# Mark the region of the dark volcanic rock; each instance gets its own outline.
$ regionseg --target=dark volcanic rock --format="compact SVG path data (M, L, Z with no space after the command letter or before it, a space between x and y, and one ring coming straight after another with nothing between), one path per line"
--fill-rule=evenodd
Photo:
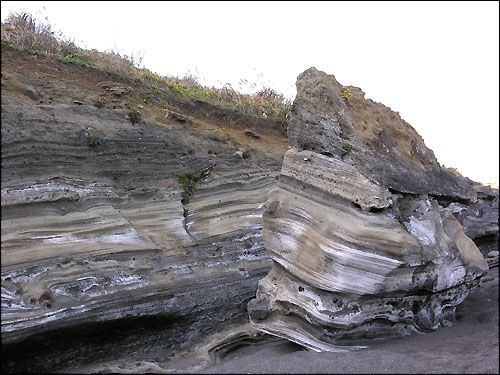
M36 101L40 100L40 99L39 95L35 92L35 90L32 86L28 85L26 85L23 91L23 94L34 101Z

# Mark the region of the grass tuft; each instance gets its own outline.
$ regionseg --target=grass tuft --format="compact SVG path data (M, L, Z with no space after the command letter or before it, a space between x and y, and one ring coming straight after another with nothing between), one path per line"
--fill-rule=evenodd
M196 182L201 179L203 175L201 171L196 171L192 172L188 172L184 174L178 173L179 182L183 188L181 203L186 204L189 202L189 198L192 196Z

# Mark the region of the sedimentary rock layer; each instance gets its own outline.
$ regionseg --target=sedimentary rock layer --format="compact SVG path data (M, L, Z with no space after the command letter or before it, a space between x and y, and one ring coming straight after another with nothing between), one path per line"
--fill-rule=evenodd
M136 317L157 316L184 322L169 332L171 353L232 319L246 321L246 303L255 295L257 283L270 269L270 262L264 250L261 235L262 226L260 208L266 199L268 191L276 185L279 165L273 161L261 162L259 166L234 154L238 147L214 135L200 133L176 122L162 124L145 120L133 124L126 111L102 109L83 105L35 105L17 98L3 96L2 104L2 344L14 343L33 335L59 329ZM179 175L204 171L186 205L181 202L184 188L179 182Z
M255 328L296 342L311 350L346 350L345 344L360 344L369 339L406 335L414 331L426 332L450 323L456 306L467 296L469 289L479 283L478 279L488 268L483 256L455 216L456 208L449 202L477 203L477 194L468 181L442 169L416 132L387 107L365 100L360 89L350 88L353 97L341 97L345 89L330 76L311 68L298 77L297 93L288 130L292 148L285 154L278 187L270 191L263 213L263 243L274 264L271 274L259 282L257 298L249 303L249 312L252 324Z

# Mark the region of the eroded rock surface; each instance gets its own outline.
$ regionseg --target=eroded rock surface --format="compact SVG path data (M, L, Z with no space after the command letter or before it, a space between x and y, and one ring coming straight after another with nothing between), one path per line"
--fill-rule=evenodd
M499 240L498 232L499 228L498 224L499 212L499 191L490 187L474 184L473 188L477 193L478 197L477 201L467 205L462 203L456 202L449 204L448 208L463 226L465 234L473 240L487 260L490 267L498 265L498 255L487 256L498 252Z
M274 133L272 121L212 107L209 103L172 96L152 98L147 106L143 99L150 89L124 77L2 47L2 357L2 370L9 372L115 372L176 371L176 361L196 361L194 371L235 346L270 339L248 325L247 302L255 296L258 281L268 274L272 264L263 246L261 216L264 211L264 240L276 243L281 241L291 250L303 243L305 251L295 277L284 267L295 262L292 255L281 255L276 247L274 269L260 285L271 293L285 290L297 300L283 300L284 312L296 311L324 321L308 340L316 346L318 335L336 316L342 328L348 323L352 339L370 332L394 332L386 322L388 315L400 332L407 329L400 321L403 307L405 320L417 319L421 327L434 325L426 312L441 306L445 316L467 292L467 283L475 283L471 262L468 266L448 262L445 245L453 238L462 244L453 251L475 259L476 254L449 213L456 217L471 237L474 230L491 254L496 199L487 194L476 201L467 185L442 173L431 157L421 162L428 171L412 177L414 181L428 172L445 178L426 195L426 181L418 188L389 183L395 172L388 172L384 181L367 172L362 158L354 163L356 137L328 143L338 145L320 153L294 146L288 155L278 182L283 155L289 144L283 135ZM297 318L293 324L276 313L270 332L293 338L310 331L312 324ZM425 297L399 291L394 283L415 284L415 291L437 289L461 279L467 280L449 294L446 289ZM250 312L255 321L263 321L278 304L261 293ZM310 259L312 240L327 250L320 260ZM366 309L378 315L377 330L366 329ZM431 283L444 263L453 271L452 277ZM411 232L436 240L438 250L423 245ZM319 271L308 281L301 277L324 262L329 274ZM443 226L426 224L428 218L442 217ZM480 223L491 216L491 228L486 231ZM379 104L381 122L391 118ZM371 146L362 152L378 159ZM358 92L354 89L351 105L357 105ZM398 173L410 173L402 161ZM394 154L405 151L398 140ZM376 131L369 127L365 136L373 138ZM334 244L347 252L328 250ZM144 116L130 117L137 108ZM193 190L189 178L198 179ZM375 306L376 295L385 298ZM423 142L412 136L419 149ZM420 151L429 156L432 152L424 148ZM337 225L342 231L322 225Z
M285 154L278 187L270 191L263 215L263 233L264 245L274 264L271 272L259 284L257 298L248 304L252 325L257 329L295 342L313 351L334 351L347 349L343 345L361 345L371 339L401 336L414 331L427 332L452 322L456 305L463 301L471 287L479 284L479 278L489 269L485 259L455 216L460 209L478 203L478 194L468 180L456 176L441 167L434 156L413 128L387 107L364 98L364 92L350 86L351 98L342 99L344 88L333 77L312 68L299 75L297 82L297 93L288 127L289 140L293 147ZM465 225L469 232L480 229L471 225ZM462 222L474 222L468 215Z
M246 304L255 294L257 283L271 268L262 243L261 207L270 189L276 186L280 163L253 154L254 163L233 154L241 145L173 123L162 124L144 119L133 125L126 111L105 109L84 105L35 105L20 98L2 96L2 344L14 343L34 335L65 328L140 317L164 317L165 321L176 321L176 329L170 330L165 342L169 353L174 353L227 321L246 320ZM178 176L195 170L204 172L188 202L181 203L183 188Z
M192 350L202 341L208 350L240 340L233 334L248 324L247 302L255 296L258 281L269 272L272 264L263 247L261 209L270 189L276 186L282 159L288 145L282 122L250 116L166 89L151 96L151 83L119 73L107 72L2 46L2 164L1 195L2 217L2 296L2 372L77 372L86 366L149 360L164 364L174 354ZM249 130L260 136L259 140L244 134ZM251 339L256 331L252 327L247 336Z

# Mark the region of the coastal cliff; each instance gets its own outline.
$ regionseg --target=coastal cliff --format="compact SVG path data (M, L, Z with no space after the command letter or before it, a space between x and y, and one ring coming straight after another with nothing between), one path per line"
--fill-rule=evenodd
M175 354L202 353L212 359L236 346L272 339L267 333L292 340L313 350L370 340L374 334L397 335L416 330L429 331L449 322L455 309L488 268L484 256L498 249L498 191L482 187L444 171L416 131L385 106L364 99L362 91L351 87L348 101L341 96L345 89L330 76L311 68L299 77L297 95L289 121L245 114L195 98L185 98L168 89L149 98L151 87L136 79L2 46L2 324L3 366L6 371L50 372L80 369L93 363L120 363L139 356L163 365ZM335 343L343 335L345 343Z

